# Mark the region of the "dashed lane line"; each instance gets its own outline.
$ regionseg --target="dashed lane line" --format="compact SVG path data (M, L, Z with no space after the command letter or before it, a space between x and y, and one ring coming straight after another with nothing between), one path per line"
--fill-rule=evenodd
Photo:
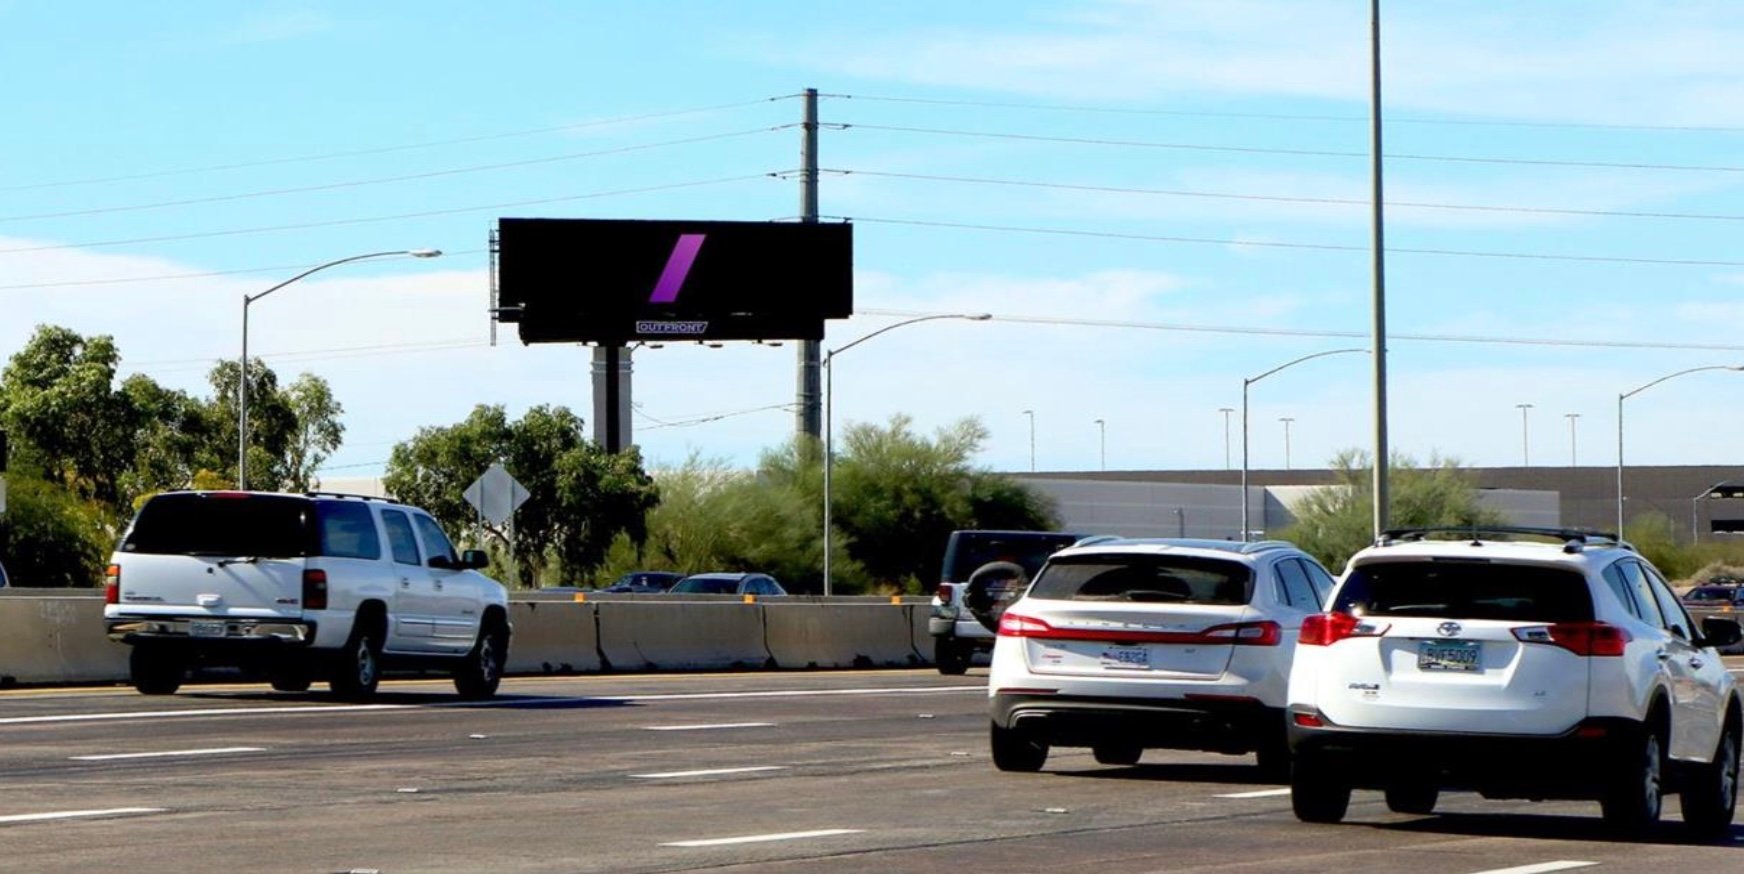
M1286 796L1291 793L1291 789L1287 787L1271 789L1217 795L1213 797L1228 799L1248 799Z
M151 814L167 812L165 808L130 807L94 810L68 811L0 816L0 824L35 822L87 818L101 818Z
M632 778L641 779L669 779L729 775L785 770L787 766L753 766L749 767L726 768L628 775Z
M774 727L776 723L764 722L741 722L735 723L698 724L657 726L644 726L644 730L655 731L696 731Z
M1547 872L1554 872L1594 866L1601 863L1589 861L1560 860L1521 866L1475 872L1473 874L1547 874Z
M90 762L158 758L203 756L233 754L266 751L261 747L225 747L201 749L129 753L85 755L68 757L74 761L86 761Z
M753 843L795 840L863 833L862 829L828 829L808 831L757 835L663 843L659 846L685 848L709 847Z

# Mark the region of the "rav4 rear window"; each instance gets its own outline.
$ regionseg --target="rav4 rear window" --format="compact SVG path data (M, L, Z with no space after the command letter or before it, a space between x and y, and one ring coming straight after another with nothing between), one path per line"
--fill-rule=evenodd
M1578 572L1552 567L1486 562L1416 562L1375 563L1360 565L1349 572L1332 609L1339 612L1373 616L1401 616L1555 623L1592 620L1593 606L1586 578Z
M123 552L151 554L278 558L301 557L310 554L317 540L311 519L311 501L297 497L235 493L175 493L155 496L140 510L121 546Z
M1245 604L1251 599L1253 582L1250 568L1242 563L1202 557L1131 554L1058 558L1046 565L1030 590L1029 597L1073 601L1113 601L1234 605Z

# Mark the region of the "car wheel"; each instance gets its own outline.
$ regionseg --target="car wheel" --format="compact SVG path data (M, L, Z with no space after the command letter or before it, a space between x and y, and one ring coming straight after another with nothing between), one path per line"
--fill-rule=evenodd
M312 678L309 671L302 667L280 669L273 672L270 677L271 686L275 691L295 693L305 692L312 686Z
M139 693L147 695L170 695L175 693L184 680L186 667L182 659L160 649L148 646L135 646L129 655L130 681Z
M380 661L381 643L378 635L373 630L363 627L356 627L337 658L329 684L334 694L347 699L366 699L375 695L380 677Z
M960 675L965 674L971 663L973 650L969 647L959 644L947 638L938 638L935 642L935 663L941 675Z
M1683 819L1687 827L1697 835L1706 838L1723 836L1729 829L1735 815L1740 757L1740 734L1737 721L1732 721L1723 733L1711 762L1691 769L1681 793Z
M501 626L493 623L482 630L474 646L454 674L453 679L457 691L464 699L477 700L490 698L496 693L503 675L507 652L508 636Z
M1439 788L1432 782L1412 780L1387 786L1385 790L1385 801L1390 811L1403 814L1424 815L1432 814L1438 800Z
M1352 790L1349 780L1339 772L1335 764L1320 755L1298 752L1291 774L1291 799L1293 812L1300 821L1318 823L1336 823L1341 821L1347 812Z
M1129 766L1137 764L1142 756L1143 748L1135 744L1102 744L1092 747L1094 758L1098 763L1106 765Z
M1665 765L1661 731L1655 727L1641 732L1623 752L1601 802L1603 817L1608 824L1627 833L1638 833L1652 826L1660 818L1663 801L1663 780Z
M1000 771L1023 772L1037 772L1044 764L1049 752L1049 745L1032 739L1015 729L1002 728L996 723L992 723L990 731L991 754L995 765Z

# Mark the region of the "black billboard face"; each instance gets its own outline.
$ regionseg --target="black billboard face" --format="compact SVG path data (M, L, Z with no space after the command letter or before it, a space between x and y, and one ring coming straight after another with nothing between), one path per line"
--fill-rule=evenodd
M498 303L501 321L518 323L522 342L575 342L623 344L639 341L716 340L822 340L824 319L849 317L852 311L852 236L848 224L504 218L499 220Z

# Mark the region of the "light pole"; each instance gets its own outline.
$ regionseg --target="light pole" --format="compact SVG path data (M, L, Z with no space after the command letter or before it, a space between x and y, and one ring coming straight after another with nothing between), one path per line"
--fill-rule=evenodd
M1028 417L1029 433L1030 467L1031 472L1036 472L1035 431L1035 415L1033 410L1026 409L1022 411L1022 414Z
M1570 437L1570 468L1577 467L1577 442L1576 426L1577 420L1581 417L1581 413L1567 413L1563 415L1569 421Z
M1284 427L1284 470L1291 470L1290 449L1290 442L1291 424L1295 419L1292 417L1280 417L1279 421L1283 423Z
M304 271L257 294L243 296L241 356L239 362L238 408L239 448L237 479L237 490L247 490L246 459L248 444L248 403L247 398L249 305L280 289L292 284L314 273L340 265L363 260L388 257L407 256L418 258L433 258L442 255L441 251L436 249L409 249L360 254L323 263Z
M871 332L826 353L821 362L824 375L824 412L823 432L825 447L823 490L823 593L826 597L832 594L832 509L833 427L833 360L839 354L882 334L905 326L934 320L949 319L985 321L993 317L987 313L972 314L938 314L907 319Z
M1107 470L1106 461L1105 419L1098 418L1093 422L1098 426L1099 436L1099 450L1100 468L1103 472Z
M1249 459L1249 390L1252 385L1282 370L1313 359L1339 354L1368 352L1362 348L1348 348L1319 352L1293 359L1255 376L1243 379L1241 414L1242 451L1241 486L1241 541L1246 542L1250 539Z
M1617 405L1617 469L1616 476L1617 498L1616 506L1617 536L1622 537L1624 525L1624 400L1668 380L1691 373L1719 370L1744 371L1744 366L1736 365L1706 365L1677 371L1660 377L1629 391L1619 394Z
M1522 427L1522 437L1523 467L1529 467L1529 450L1528 411L1535 406L1530 403L1521 403L1514 405L1521 411Z
M1217 410L1223 414L1224 422L1224 439L1225 461L1225 471L1229 470L1232 466L1231 461L1231 444L1230 440L1231 428L1231 415L1234 411L1233 408L1224 407Z

